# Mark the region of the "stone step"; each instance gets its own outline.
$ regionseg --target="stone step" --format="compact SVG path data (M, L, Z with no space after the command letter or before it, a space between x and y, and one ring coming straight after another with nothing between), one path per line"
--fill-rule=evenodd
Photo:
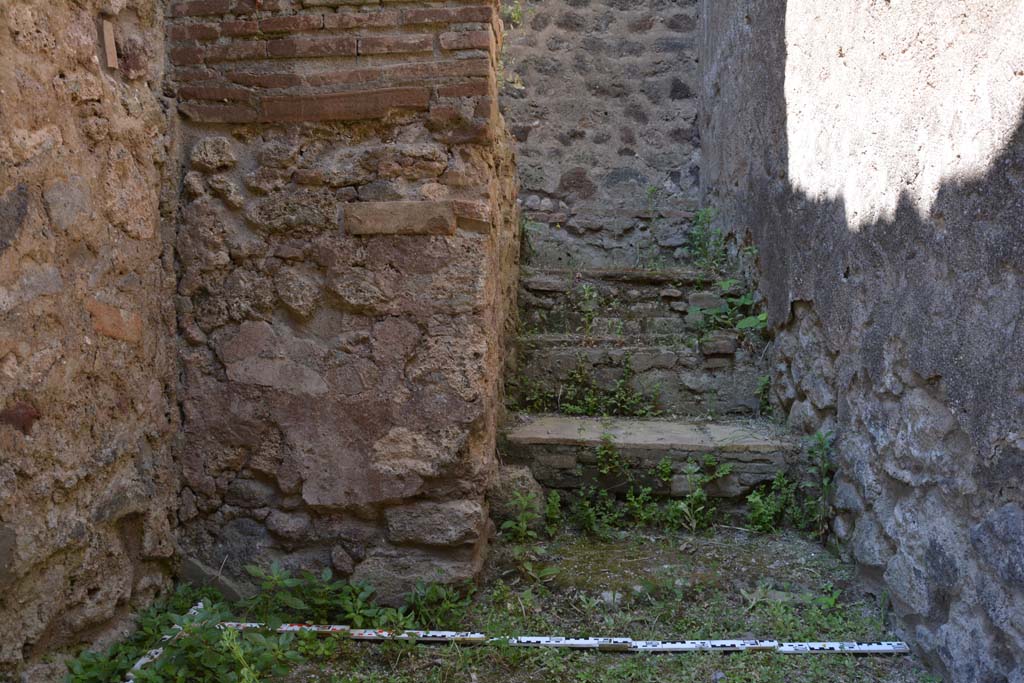
M651 487L655 496L682 497L691 492L686 469L689 463L701 465L709 455L719 464L731 464L732 473L707 485L707 492L712 497L734 499L744 497L757 486L770 482L775 476L798 462L801 450L798 441L784 432L780 426L764 421L697 422L680 420L619 418L611 419L576 417L519 415L504 432L501 445L503 461L528 465L539 483L548 488L570 490L592 485L621 493L635 485ZM613 444L631 477L618 473L602 474L598 467L598 447L609 442ZM655 476L655 470L664 459L670 463L671 475L667 481Z
M588 270L524 269L520 280L519 301L523 328L533 333L578 333L627 336L654 334L692 334L699 329L700 316L699 309L715 308L726 304L713 279L693 270L638 270L622 269Z
M514 378L507 383L512 405L526 406L524 399L532 392L542 390L556 396L564 395L564 387L584 379L600 390L612 391L623 378L632 390L654 398L657 409L666 415L753 415L759 413L760 403L758 392L760 378L767 373L760 353L740 347L736 333L721 331L709 334L699 343L695 337L687 343L670 336L655 336L652 343L633 343L614 337L588 337L580 335L539 335L520 337L518 341L517 368Z

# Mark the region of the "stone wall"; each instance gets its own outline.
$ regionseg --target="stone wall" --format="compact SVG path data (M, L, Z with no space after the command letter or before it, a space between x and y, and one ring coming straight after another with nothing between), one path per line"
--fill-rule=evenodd
M868 578L891 597L903 634L946 680L966 683L1024 681L1024 492L1021 473L1024 384L1021 288L1024 277L1024 147L1024 53L1013 31L1024 11L1020 2L984 1L964 11L960 3L941 1L870 4L713 0L702 15L704 190L707 202L719 206L724 225L758 246L762 284L776 334L774 388L779 406L798 430L837 430L836 533Z
M697 62L697 0L505 0L505 17L512 23L504 55L503 107L517 141L522 207L526 219L527 261L540 267L650 267L670 265L684 241L684 230L697 203L701 145L697 125L699 66Z
M28 662L25 680L40 681L59 675L38 662L49 649L100 638L169 583L176 487L170 455L171 436L178 423L173 399L174 365L173 257L161 236L160 185L168 128L158 95L163 64L163 22L152 0L18 0L0 4L0 681ZM109 20L113 43L103 41L102 19ZM106 58L107 47L117 56L116 69Z
M396 601L417 579L459 581L479 570L491 526L483 496L492 473L504 338L512 310L518 237L511 145L497 109L496 63L502 32L496 6L478 2L353 3L321 0L194 0L171 5L171 83L186 118L179 227L177 308L183 366L181 400L185 436L180 516L186 575L244 578L243 564L276 560L294 570L331 566L341 575L371 582L386 600Z

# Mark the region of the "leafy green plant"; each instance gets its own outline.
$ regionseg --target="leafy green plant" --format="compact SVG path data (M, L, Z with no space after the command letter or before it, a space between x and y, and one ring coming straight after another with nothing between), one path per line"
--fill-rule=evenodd
M631 386L633 372L628 357L624 361L623 376L608 389L597 386L582 358L576 368L571 371L566 381L555 390L546 389L542 384L523 376L510 383L514 388L511 408L535 413L550 412L583 416L616 416L653 417L659 414L656 404L656 395L648 395L634 390Z
M194 616L176 616L172 618L181 629L178 635L168 642L161 657L136 673L136 680L142 683L247 683L285 674L291 668L302 661L302 655L292 646L296 636L292 633L279 634L248 631L225 638L224 631L216 627L220 622L230 618L230 613L224 605L214 605Z
M431 629L448 629L455 628L462 623L471 603L475 588L471 583L464 584L461 588L453 586L433 583L428 584L421 581L417 583L414 589L406 599L406 607L417 625Z
M553 581L559 573L559 568L555 566L543 566L536 564L530 559L519 564L519 570L522 576L529 581L542 584Z
M306 611L310 608L298 597L296 589L302 584L302 580L293 576L278 563L274 562L268 567L253 565L246 565L244 570L259 582L259 592L241 603L244 609L260 621L265 623L289 614Z
M515 28L523 24L524 16L524 10L521 0L512 0L512 2L505 2L503 8L503 17L508 22L511 27Z
M651 476L653 477L665 485L670 484L673 476L672 461L667 457L661 459L651 472Z
M532 529L540 517L537 510L539 504L536 496L533 492L525 493L520 490L513 493L511 503L513 507L515 516L511 519L504 521L501 525L501 530L513 543L523 543L537 538L537 533Z
M563 522L563 515L561 507L561 498L557 491L551 490L547 496L544 515L545 529L549 537L553 538L561 527Z
M709 207L699 210L695 216L690 230L687 234L687 242L686 249L697 267L705 271L717 272L724 268L728 262L728 255L725 239L720 229L712 226L715 215L715 210Z
M721 464L711 455L707 453L702 464L691 462L686 464L683 471L687 484L687 493L673 509L673 522L692 532L699 531L708 528L712 525L717 509L711 502L706 490L707 486L715 480L728 476L732 471L732 463Z
M808 479L801 484L807 496L807 514L810 522L811 530L820 541L826 542L829 532L829 525L832 515L832 494L834 483L835 466L832 461L833 433L819 431L812 438L808 453L810 462L807 470Z
M143 653L155 647L162 636L171 631L175 615L184 613L201 600L208 604L219 603L222 599L219 592L211 588L196 589L187 585L182 585L169 595L158 600L139 614L137 630L123 642L117 643L103 652L84 651L77 657L68 661L68 683L107 683L111 681L120 681Z
M639 526L652 526L659 517L659 508L652 498L652 489L648 487L641 487L637 488L631 487L626 495L626 505L627 511L632 521Z
M796 487L795 483L790 482L784 474L778 473L769 487L763 487L750 493L746 499L748 508L748 527L756 531L764 533L770 533L780 528L787 516L792 515L797 508L795 493Z
M598 471L603 475L608 475L619 474L629 478L629 469L627 464L615 443L613 434L603 433L600 438L600 443L595 448L595 452Z
M575 308L581 319L582 325L577 331L589 336L592 332L594 323L598 316L601 309L601 298L600 294L594 286L588 283L582 283L577 288L577 295L575 303Z
M592 487L585 487L579 491L579 495L572 510L572 521L581 531L598 538L607 539L611 537L612 532L622 519L622 514L612 496L605 490Z

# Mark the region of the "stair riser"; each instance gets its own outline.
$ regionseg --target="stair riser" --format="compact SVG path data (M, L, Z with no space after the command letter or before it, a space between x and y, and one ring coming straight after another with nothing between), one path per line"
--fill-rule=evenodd
M504 461L528 465L537 481L546 488L570 491L593 485L617 493L625 493L632 486L650 487L654 496L665 498L683 498L690 492L684 470L688 463L703 463L706 454L711 454L719 464L731 464L733 468L731 474L708 485L707 492L710 497L741 500L758 486L772 482L777 474L785 472L796 456L792 453L784 450L766 453L720 452L713 449L698 452L663 449L620 449L620 456L629 475L622 473L602 474L598 467L595 447L564 445L513 444L506 442L503 446ZM672 464L673 474L670 481L663 481L654 475L654 470L663 459L668 459Z
M539 308L521 312L520 319L523 330L537 334L585 334L595 336L615 336L625 339L629 339L647 335L677 335L684 341L696 337L700 328L692 319L688 321L685 314L678 314L668 311L658 315L645 315L627 312L620 315L609 315L603 310L601 315L589 316L575 310L561 309L543 310Z
M554 393L568 381L574 370L582 367L597 387L611 391L625 375L627 359L632 373L629 383L630 389L649 396L656 396L657 409L668 414L683 415L727 414L738 415L752 415L758 412L760 403L757 394L759 376L764 373L750 354L741 350L733 355L707 356L686 348L527 348L521 350L519 376ZM518 398L517 388L513 385L509 387L512 399Z

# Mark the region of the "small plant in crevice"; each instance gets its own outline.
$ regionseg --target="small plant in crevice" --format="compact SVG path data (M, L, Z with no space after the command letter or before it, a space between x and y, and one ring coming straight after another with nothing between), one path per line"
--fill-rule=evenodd
M522 0L507 0L503 3L502 10L502 17L512 28L516 28L523 24L525 14L522 2Z
M672 524L692 532L696 532L708 528L712 525L717 509L712 503L707 492L708 485L731 474L733 467L731 463L720 464L711 454L706 454L703 463L688 462L682 471L686 481L687 494L671 509Z
M595 383L586 364L582 358L563 383L555 389L549 389L540 382L527 377L519 377L509 383L513 390L509 408L537 413L544 412L555 412L569 415L603 417L617 416L646 417L657 416L659 412L656 406L656 387L654 396L637 391L631 387L633 373L628 357L624 361L623 376L612 383L611 388L602 388Z
M673 475L672 461L667 457L663 457L651 471L650 475L655 479L667 486L671 483Z
M582 324L576 331L590 337L594 329L594 323L598 317L601 310L601 295L594 286L588 283L581 283L577 289L577 297L575 301L574 308L580 317Z
M691 228L687 234L686 250L696 267L704 271L713 272L718 272L725 268L729 261L725 237L720 229L712 226L715 215L714 208L703 208L695 214Z
M834 436L832 432L819 432L812 437L808 452L810 462L807 470L808 479L801 484L807 496L807 509L812 533L823 543L828 539L830 522L832 515L832 493L834 485L835 466L832 460L832 451Z
M787 519L799 526L802 520L794 516L799 514L796 497L796 483L789 481L785 474L780 473L775 477L770 486L761 487L751 492L746 499L748 510L747 524L749 528L762 533L770 533L779 529Z
M779 530L786 525L808 532L823 543L828 540L829 526L833 511L831 500L834 484L835 467L832 461L832 434L819 432L812 437L808 450L808 463L805 470L807 477L798 483L791 481L782 473L777 475L770 486L763 486L747 495L748 527L759 532L768 533Z
M462 623L471 603L475 588L469 581L461 587L439 584L430 584L420 581L405 600L412 622L423 628L442 630L456 628Z
M580 530L589 535L606 540L610 539L622 518L622 513L616 500L608 491L590 486L580 490L572 510L570 519Z
M626 495L626 507L630 520L635 524L642 527L653 526L660 519L660 511L658 506L652 498L652 489L648 487L630 487Z
M539 504L535 493L513 492L511 503L514 511L514 517L503 522L500 527L502 534L507 536L514 543L523 543L537 539L537 533L532 529L540 517L537 510Z
M600 443L595 447L594 452L596 457L598 472L603 475L619 475L631 479L628 466L615 443L614 436L608 433L603 433L600 438Z
M719 330L734 330L747 339L761 336L767 327L767 312L757 312L753 291L746 291L738 294L734 293L739 282L736 278L717 281L715 285L724 302L721 306L698 309L698 334L703 339L712 332Z
M545 530L550 538L554 538L563 524L563 515L561 505L561 497L557 491L551 490L548 495L546 501L544 515Z

